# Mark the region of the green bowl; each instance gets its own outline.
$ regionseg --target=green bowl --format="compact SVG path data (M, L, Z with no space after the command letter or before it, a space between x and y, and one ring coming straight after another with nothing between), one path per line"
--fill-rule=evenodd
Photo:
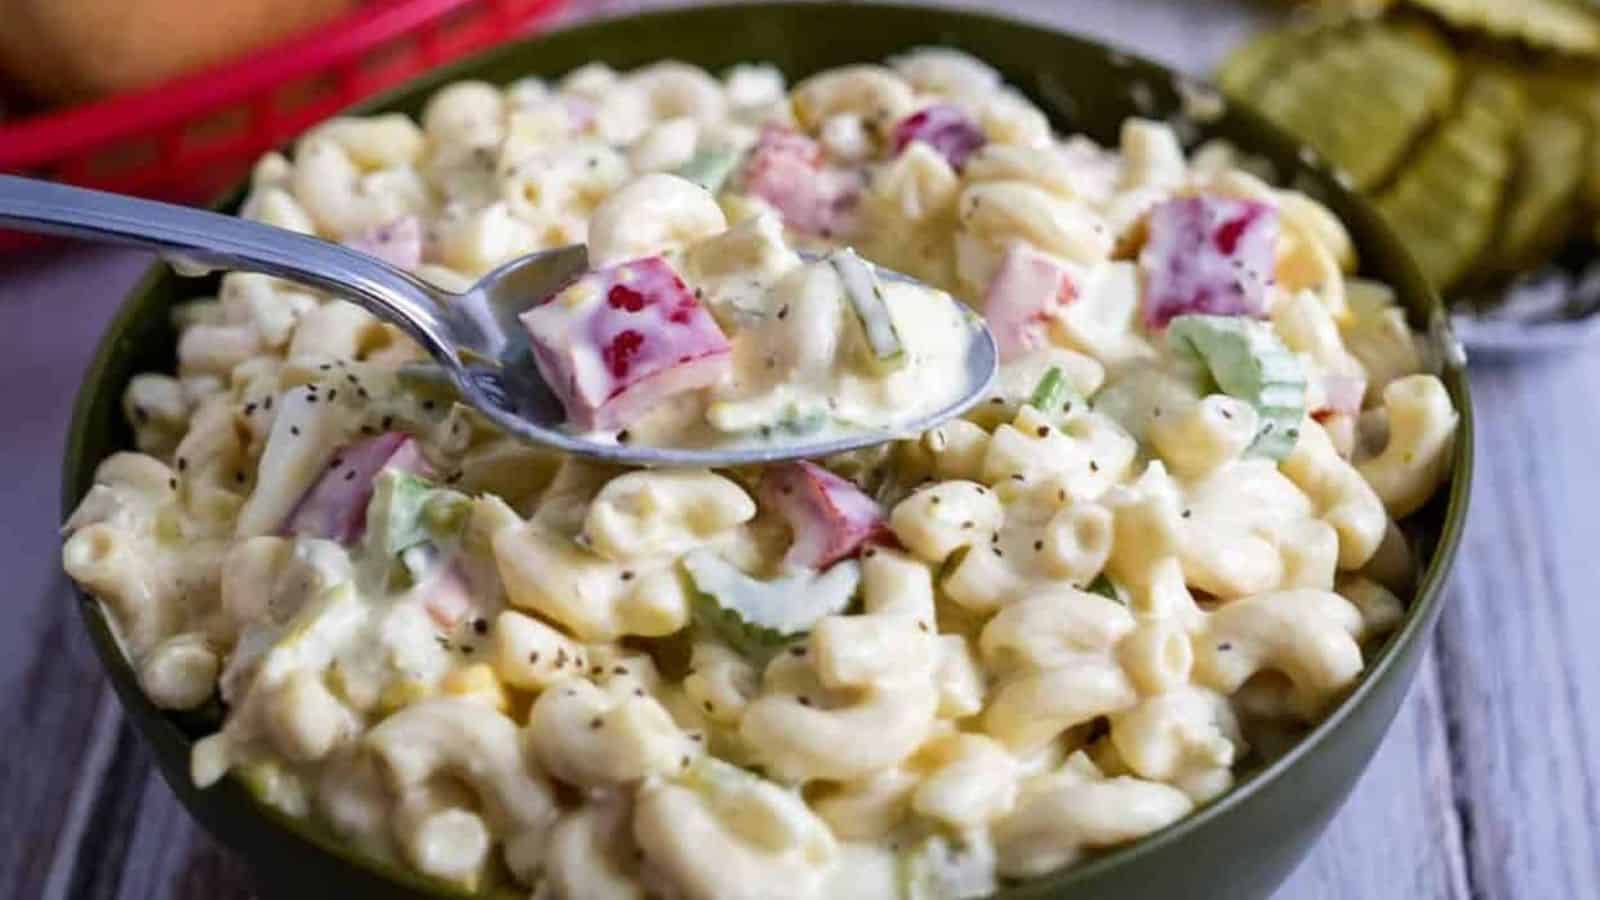
M623 68L672 57L715 69L743 61L772 60L792 79L845 62L874 61L918 45L958 46L988 61L1050 113L1057 127L1114 143L1121 121L1132 115L1176 119L1182 104L1174 73L1139 58L1045 28L978 13L907 6L782 3L681 9L588 24L511 44L423 77L352 111L418 113L431 91L452 80L471 77L504 83L525 75L554 76L595 59ZM1374 656L1353 694L1291 751L1248 775L1225 796L1163 831L1062 872L1003 892L1003 898L1259 898L1268 896L1304 856L1350 791L1395 715L1441 608L1441 589L1456 550L1467 509L1472 451L1471 406L1463 371L1453 367L1444 378L1462 418L1451 484L1416 520L1427 567L1401 627ZM270 897L427 898L460 896L421 876L367 860L328 836L256 803L235 778L202 792L188 778L189 751L206 723L161 712L144 697L97 604L79 592L84 621L127 714L154 751L161 771L183 804L214 836L250 862ZM216 284L181 279L158 265L134 289L99 346L76 403L64 467L63 510L71 510L90 487L96 463L132 442L120 412L120 396L134 373L173 367L175 336L168 314L172 304L214 288ZM1218 119L1187 130L1194 140L1220 136L1271 162L1284 181L1319 198L1346 223L1360 252L1365 273L1394 285L1415 326L1427 327L1442 316L1439 299L1374 211L1294 143L1245 110L1231 108Z

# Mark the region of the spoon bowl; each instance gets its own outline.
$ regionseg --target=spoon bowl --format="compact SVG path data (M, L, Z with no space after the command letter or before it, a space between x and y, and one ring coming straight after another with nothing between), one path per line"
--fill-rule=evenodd
M492 270L462 294L445 291L375 257L341 245L240 218L164 203L0 174L0 224L24 230L144 247L163 253L180 268L231 269L259 272L309 285L347 299L404 330L431 355L464 400L502 428L524 440L601 461L638 466L724 467L823 456L879 444L927 430L973 406L987 389L998 369L998 351L992 335L979 317L962 308L970 333L964 357L964 391L951 403L914 421L898 423L892 428L829 433L825 439L722 448L684 448L604 442L566 428L564 408L537 371L519 316L589 270L587 248L575 244L519 257ZM880 278L917 283L905 275L874 267Z

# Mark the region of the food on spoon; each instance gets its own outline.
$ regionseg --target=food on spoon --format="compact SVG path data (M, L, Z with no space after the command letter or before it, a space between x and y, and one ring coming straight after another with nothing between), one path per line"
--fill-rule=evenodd
M592 435L658 446L732 447L892 429L950 406L965 388L965 358L972 329L957 304L934 289L899 279L884 279L848 246L808 262L794 251L774 218L760 215L726 231L707 235L665 253L593 271L523 315L540 374L563 405L570 427Z
M872 268L849 248L831 253L828 259L842 283L850 307L868 347L870 364L874 369L882 371L903 366L907 361L906 349L900 338L877 277Z
M716 384L730 373L732 350L720 327L666 260L658 255L589 273L546 302L523 314L540 374L565 407L570 422L583 431L619 429L676 394Z

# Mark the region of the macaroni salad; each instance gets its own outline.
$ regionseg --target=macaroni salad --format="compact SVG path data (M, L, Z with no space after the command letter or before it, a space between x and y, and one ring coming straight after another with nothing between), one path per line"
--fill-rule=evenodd
M705 432L808 428L830 415L893 417L941 399L946 326L914 289L858 304L841 247L948 291L988 318L1004 362L991 394L966 416L892 444L835 458L728 471L616 469L569 458L502 436L423 373L417 346L355 306L264 275L227 274L218 296L179 308L178 372L133 378L124 403L139 449L110 456L65 528L64 569L103 603L148 696L161 708L226 711L192 754L196 784L237 776L262 800L370 854L469 890L518 885L539 899L976 898L1166 827L1205 804L1333 706L1362 673L1364 655L1399 622L1418 567L1398 526L1446 481L1458 416L1388 288L1359 278L1346 229L1318 203L1247 174L1224 146L1186 154L1166 124L1130 119L1115 149L1053 133L1044 114L976 58L927 48L888 61L825 71L788 88L774 67L742 64L718 76L672 61L624 73L590 64L555 82L455 83L435 95L418 123L399 115L333 120L257 166L244 216L362 248L451 290L526 252L586 240L598 269L528 317L549 371L602 370L562 397L579 426L667 441ZM598 349L569 334L575 316L617 313L682 325L671 348ZM638 393L617 356L658 361L666 382ZM711 338L718 328L763 333L746 351ZM622 284L622 308L595 311ZM749 355L708 369L699 357ZM900 340L920 361L895 361Z

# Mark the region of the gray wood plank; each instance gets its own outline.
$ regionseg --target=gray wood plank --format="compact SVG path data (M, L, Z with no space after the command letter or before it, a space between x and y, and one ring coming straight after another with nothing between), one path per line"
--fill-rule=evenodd
M23 336L0 354L0 378L13 389L0 393L0 455L12 476L0 480L0 505L16 524L0 552L11 587L11 626L0 633L0 682L13 688L0 694L0 836L0 896L71 900L135 896L163 900L230 900L249 896L242 864L200 832L153 770L145 750L125 724L83 632L58 567L58 471L70 405L98 334L149 257L120 251L56 249L7 267L0 277L0 333Z
M138 807L138 827L116 879L115 900L247 900L253 896L252 880L240 857L217 844L187 815L159 774L146 778Z
M68 896L74 882L80 853L91 830L100 827L97 814L106 785L106 777L116 759L123 719L113 692L109 688L102 690L83 764L78 771L79 780L65 809L65 814L56 837L56 848L39 895L41 900L62 900Z
M140 264L138 256L112 251L77 253L54 251L9 264L0 285L0 333L8 339L0 360L0 423L0 458L7 474L0 482L0 508L7 512L6 542L0 543L0 571L7 573L7 627L0 632L0 717L0 870L0 897L37 897L54 860L73 855L57 838L80 833L85 792L92 792L104 766L105 727L96 725L100 701L107 689L58 571L57 489L62 443L71 402L95 340Z
M1421 663L1417 679L1392 728L1346 804L1307 859L1276 894L1280 900L1349 900L1353 898L1407 897L1422 900L1468 900L1471 895L1467 881L1461 829L1453 801L1451 760L1446 738L1437 668L1431 652Z
M1593 593L1600 582L1600 556L1595 543L1595 510L1600 509L1600 432L1591 401L1600 382L1600 361L1593 353L1514 367L1480 368L1472 373L1480 440L1473 513L1437 646L1444 704L1456 772L1456 797L1464 819L1469 876L1477 895L1488 897L1593 897L1600 889L1600 675L1600 660L1591 643L1600 630L1600 608Z
M109 900L117 894L131 846L143 832L145 825L140 814L141 799L153 775L151 761L137 734L124 722L119 720L109 766L96 792L90 814L91 827L85 830L72 854L61 854L57 860L58 869L51 873L53 884L67 884L63 896L72 900Z

